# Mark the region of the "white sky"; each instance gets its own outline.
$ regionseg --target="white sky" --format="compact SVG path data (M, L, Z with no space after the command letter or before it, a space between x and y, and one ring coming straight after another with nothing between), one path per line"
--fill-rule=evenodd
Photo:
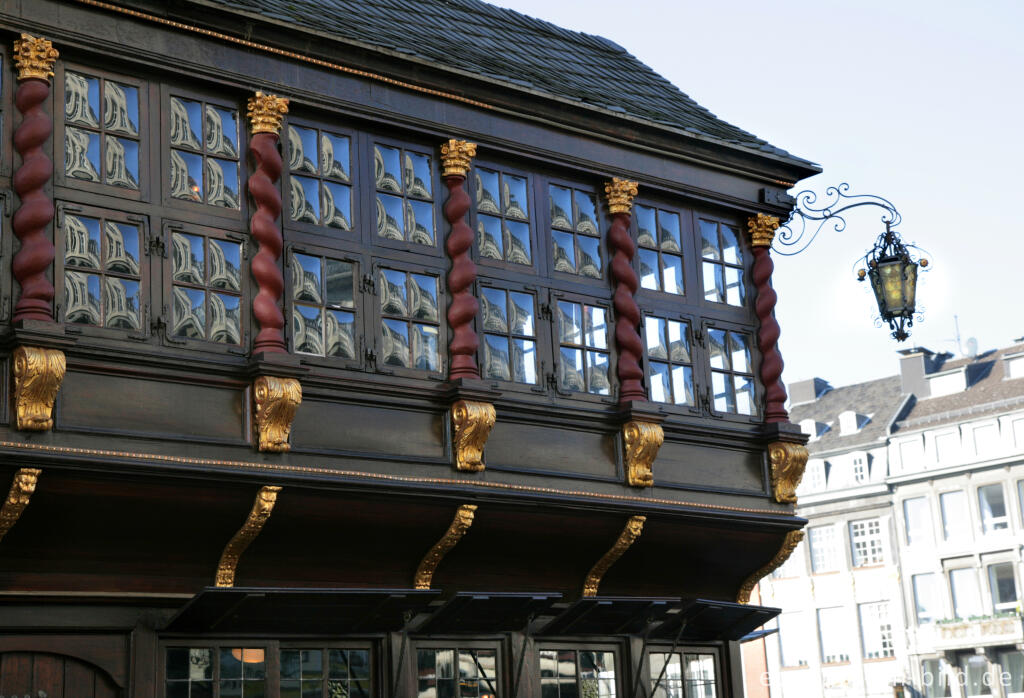
M852 265L871 245L882 227L873 208L852 216L844 234L824 232L806 252L790 259L776 256L775 283L787 383L819 375L837 386L897 373L897 349L915 345L956 352L954 315L958 315L962 340L975 336L982 351L1007 345L1024 334L1024 239L1020 204L1024 181L1024 47L1024 3L1017 0L963 2L910 0L782 0L667 1L494 0L497 4L574 29L611 38L720 117L824 168L823 175L801 182L792 192L849 182L852 193L874 193L890 199L903 214L903 238L927 249L933 266L919 283L918 308L924 310L924 323L914 326L910 340L899 345L873 323L877 310L867 284L856 283Z

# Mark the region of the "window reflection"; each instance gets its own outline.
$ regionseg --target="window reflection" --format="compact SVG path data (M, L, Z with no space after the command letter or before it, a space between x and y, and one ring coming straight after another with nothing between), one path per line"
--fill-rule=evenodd
M141 330L141 277L139 257L140 233L138 225L69 213L63 215L64 259L64 318L67 322L122 329ZM82 273L88 269L95 273Z
M382 316L381 333L382 346L379 360L382 364L432 372L440 371L440 356L439 337L441 310L437 276L382 268L379 272L380 311Z
M236 111L208 103L172 96L169 101L168 127L170 144L170 184L171 196L175 198L222 207L236 209L240 207L239 148L238 115Z
M432 186L433 178L432 162L430 156L396 147L387 146L377 143L374 147L374 172L376 189L377 235L385 239L405 241L427 246L435 246L435 227Z
M529 216L529 206L527 200L527 179L478 166L473 173L477 219L477 249L480 257L525 265L532 265Z

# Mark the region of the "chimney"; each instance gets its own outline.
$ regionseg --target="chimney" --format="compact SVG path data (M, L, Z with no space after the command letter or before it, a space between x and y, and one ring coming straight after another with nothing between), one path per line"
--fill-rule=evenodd
M788 387L791 406L801 404L813 402L831 389L830 385L826 380L816 377L811 379L792 383Z
M908 349L897 351L901 355L900 364L901 387L904 394L912 394L919 398L926 398L930 396L930 385L926 377L934 368L934 352L922 347L913 347Z

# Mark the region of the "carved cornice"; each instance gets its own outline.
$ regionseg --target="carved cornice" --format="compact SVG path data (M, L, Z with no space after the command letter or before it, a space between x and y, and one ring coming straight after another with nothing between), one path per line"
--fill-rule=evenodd
M770 247L773 241L776 231L780 224L779 218L774 216L760 213L748 219L748 229L751 236L751 243L753 247Z
M17 346L13 353L14 397L16 415L16 425L19 430L30 431L46 431L53 427L52 413L55 400L66 371L66 358L61 350L26 346Z
M456 468L461 471L478 472L484 470L483 450L492 428L496 421L496 412L492 403L474 401L460 400L452 405L453 445Z
M21 38L14 42L14 56L18 74L18 80L37 79L48 82L53 75L53 67L59 53L48 39L34 37L22 32Z
M477 144L463 140L451 139L440 146L441 158L443 168L442 177L456 176L465 177L470 167L472 158L476 155Z
M634 181L613 177L612 181L605 184L605 190L610 214L624 213L628 214L631 212L633 200L638 195L638 183Z
M289 99L267 94L257 91L254 96L249 98L247 114L251 125L251 133L267 133L279 135L281 130L283 115L288 113Z
M785 563L804 536L804 531L798 530L788 532L780 549L770 562L752 575L743 583L737 595L736 602L743 604L748 603L753 589L761 579L765 577Z
M422 590L430 589L433 576L440 562L448 552L450 552L472 526L477 505L463 504L458 509L449 527L443 536L428 552L421 561L414 576L414 588Z
M585 580L582 595L586 597L592 597L597 595L599 586L604 576L613 564L624 554L626 550L634 544L642 532L646 520L646 516L633 516L629 520L611 549L592 567Z
M771 480L775 500L780 503L797 503L796 490L803 476L809 454L805 446L796 443L776 442L768 445L768 452L771 469Z
M245 523L226 545L219 560L215 582L217 587L230 587L234 585L235 576L240 556L258 535L271 515L277 500L278 494L282 488L278 486L264 486L258 492L251 511Z
M0 509L0 541L18 520L29 503L31 497L35 490L41 470L33 468L20 468L15 474L9 492Z
M649 487L653 485L653 476L652 465L664 440L664 433L662 427L656 423L637 420L631 420L622 427L625 460L628 485L635 487Z
M253 393L255 409L255 422L259 451L284 452L290 450L289 437L295 413L302 401L302 390L299 381L293 378L281 378L269 376L258 376L253 385Z

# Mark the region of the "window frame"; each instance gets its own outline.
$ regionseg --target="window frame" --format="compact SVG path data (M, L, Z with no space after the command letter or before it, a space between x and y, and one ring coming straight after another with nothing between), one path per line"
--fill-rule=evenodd
M929 571L910 575L911 579L910 587L914 608L915 621L919 626L933 623L941 619L940 614L945 614L942 601L943 596L940 585L944 576L933 571ZM932 598L925 600L932 602L936 607L932 618L922 618L922 610L921 597L916 580L925 578L930 579L931 588L930 593Z
M619 388L617 369L617 349L614 336L615 323L612 300L606 300L587 295L555 288L548 288L548 310L544 312L546 321L550 323L550 331L552 359L551 375L553 380L551 391L558 398L568 399L610 404L617 404ZM560 388L558 375L561 358L561 341L558 323L557 305L560 301L585 306L601 307L606 313L607 350L587 349L583 344L577 347L582 351L605 351L609 358L609 393L605 395L584 391L565 392ZM585 382L589 377L586 368L586 357L584 355Z
M853 569L878 566L887 564L887 552L885 542L886 530L883 524L884 519L880 517L871 517L863 519L851 520L848 525L850 537L851 565ZM864 524L864 539L867 553L870 559L859 563L856 545L858 537L854 535L854 527L859 524ZM877 539L880 559L876 559L870 552L871 542ZM870 526L871 522L876 522L878 526L877 538L870 534Z
M612 641L598 642L574 640L570 638L562 641L545 638L543 642L539 641L534 644L533 653L536 668L536 672L531 678L537 688L542 691L541 656L542 651L557 651L572 650L577 652L576 664L577 692L580 687L580 673L579 652L611 652L614 658L615 668L615 696L624 695L626 680L626 675L632 668L625 664L627 648L625 643ZM649 657L645 657L645 666L649 666ZM653 651L653 645L648 647L648 652Z
M1002 532L1009 533L1011 520L1010 508L1007 501L1005 489L1002 482L980 484L975 487L981 533L985 536L994 535L1006 535ZM984 514L983 500L987 502L987 498L983 496L982 491L997 488L1001 499L1004 512L1003 516L993 516L987 520ZM991 511L991 504L987 505Z
M381 669L382 658L376 643L372 641L346 640L335 640L327 641L280 639L272 642L276 645L274 654L277 670L273 678L280 697L280 683L281 679L280 658L281 652L287 650L301 650L318 649L326 652L332 649L359 650L366 650L369 654L369 698L374 698L384 693ZM330 678L326 674L321 677L323 693L323 698L330 698L328 693L327 682ZM329 658L325 655L323 662L328 662Z
M537 219L538 231L542 221L547 232L544 238L546 264L544 276L550 288L556 289L566 288L562 284L578 285L578 288L600 288L602 293L611 296L610 252L607 241L607 233L609 222L604 203L597 187L584 184L579 181L550 176L546 177L535 176L536 186L545 194L537 199L544 201L543 211ZM557 230L574 236L574 254L578 247L576 240L578 235L597 240L602 265L600 277L585 276L578 273L578 260L573 260L577 271L571 272L555 271L554 239L552 232ZM568 189L573 192L572 230L560 228L554 228L552 224L550 191L552 186ZM595 202L597 236L592 236L576 231L576 190L592 197Z
M969 521L971 514L970 500L966 489L961 488L938 492L938 498L943 528L943 541L947 543L968 543L972 541L973 537L972 533L974 528ZM955 521L950 521L947 527L947 511L943 504L943 498L958 493L963 497L963 513L968 520L965 525L957 526ZM961 531L959 535L950 535L950 531ZM956 515L955 511L949 513ZM948 499L944 501L953 501Z
M669 645L649 644L641 666L637 668L641 673L641 679L639 683L643 683L646 677L646 686L645 695L653 689L657 677L653 676L650 659L653 654L679 655L681 672L680 677L681 696L688 698L695 698L689 690L686 681L686 655L709 655L713 656L714 668L715 694L721 698L725 693L726 686L724 682L725 670L723 663L723 653L720 647L713 646L677 645L674 649ZM653 698L659 695L667 696L666 686L663 682L659 687L659 693L651 693Z
M958 614L957 591L957 586L954 582L954 574L958 572L969 572L972 576L975 595L973 600L980 615L984 615L984 599L982 595L982 586L978 577L978 569L973 566L965 566L962 565L949 568L944 573L948 580L951 604L950 607L954 618L961 620L969 620L972 616L962 616Z
M638 278L638 288L635 296L639 305L663 303L678 308L679 302L688 307L695 308L699 305L692 302L694 292L694 282L697 277L696 259L701 253L696 247L693 212L691 208L669 204L661 200L638 197L634 200L630 218L630 235L636 249L632 263L633 268ZM664 286L662 257L663 252L659 244L657 248L642 246L639 241L639 221L637 213L637 206L656 209L656 221L659 216L658 211L677 214L680 222L680 250L677 255L681 260L683 293L678 294L662 290L649 289L641 286L642 277L640 267L640 249L657 251L659 263L659 286Z
M703 348L704 358L702 365L705 372L703 378L704 398L707 412L711 417L737 422L763 425L764 419L763 387L760 381L760 369L762 358L758 347L756 326L744 326L734 322L727 322L706 317L701 317L700 343ZM736 412L720 412L714 408L714 397L713 376L715 372L735 376L750 375L754 389L751 399L755 414L748 415ZM750 354L750 365L751 373L738 372L731 368L724 370L711 368L710 330L725 331L732 334L747 335Z
M812 574L825 574L839 571L841 567L840 545L842 534L835 522L816 526L808 527L807 543L811 558L811 568ZM824 548L815 547L813 532L826 530L831 530L830 539L831 545ZM820 556L824 559L823 563L830 559L833 564L829 567L819 569L815 563L816 558L815 553L816 548L822 550L826 553Z
M467 193L471 200L471 208L467 215L467 221L475 234L472 249L473 260L485 270L483 276L487 278L496 278L491 275L496 273L498 278L504 278L507 274L533 277L537 282L545 278L541 275L540 270L546 268L546 257L537 255L539 251L538 243L539 233L538 220L539 212L535 187L536 174L501 162L478 159L474 159L466 181ZM479 218L478 205L475 188L475 177L479 168L497 172L500 178L506 174L526 180L526 192L529 217L526 221L515 219L510 220L524 223L528 226L531 249L531 264L527 265L481 256L477 238ZM485 212L483 215L492 216L501 219L503 226L506 219L505 213L495 214Z
M918 546L930 543L935 543L934 530L934 522L931 509L931 502L929 497L925 494L908 497L902 501L901 508L903 513L904 527L904 539L907 546ZM911 522L909 503L918 500L923 500L923 511L926 518L925 525L923 528L923 537L919 540L912 539L910 522Z
M668 311L649 307L641 310L641 324L639 332L643 346L642 365L644 372L644 385L647 398L651 405L655 405L665 412L686 416L700 417L702 413L702 390L707 386L703 374L703 365L709 362L709 356L703 344L699 325L701 318L692 314L688 309ZM685 323L690 352L690 363L674 362L669 359L651 359L648 351L647 322L648 318ZM670 377L672 366L690 366L693 383L693 405L654 401L651 397L651 362L666 364L670 366Z
M751 273L753 258L753 248L741 222L732 217L701 208L693 208L692 213L692 221L691 228L695 253L696 279L700 301L694 304L701 308L701 315L707 315L709 311L716 311L731 316L742 315L754 319L754 302L756 298L756 289L752 286ZM742 260L741 265L727 264L720 260L706 260L703 255L703 249L700 225L702 219L715 222L720 226L725 225L736 230L739 250ZM705 261L720 266L739 269L744 292L742 303L738 305L708 300L705 295L704 266ZM721 244L720 231L718 233Z
M998 559L985 563L985 575L992 607L992 613L997 614L1012 611L1020 604L1021 599L1019 574L1018 569L1019 565L1011 559ZM997 597L997 590L994 583L998 580L994 576L995 568L1003 566L1008 567L1013 581L1015 598L1010 602L998 602Z
M875 602L858 603L857 608L860 633L862 655L865 660L876 660L895 659L895 634L888 601L879 601ZM877 641L881 648L881 654L868 650L868 638L867 633L869 629L865 623L865 611L868 607L878 609L872 612L874 616L868 620L877 621L870 629L873 633L877 631ZM888 626L888 639L889 647L886 651L886 635L885 626Z
M499 278L480 278L476 285L476 296L480 302L480 310L474 318L474 328L479 342L476 357L482 380L499 387L504 392L512 391L540 395L548 394L550 388L548 382L548 370L554 359L548 353L552 345L552 337L554 332L553 321L549 321L544 312L546 289L538 285L526 285ZM484 375L484 346L486 334L498 334L484 329L482 318L483 308L482 291L485 288L530 295L534 297L534 340L536 347L536 366L537 384L531 384L495 379ZM511 332L502 336L511 337Z
M409 640L408 671L411 675L411 697L419 694L418 681L418 651L423 650L495 650L495 677L494 686L498 696L506 695L510 687L506 684L510 679L506 676L505 665L506 660L505 643L497 639L486 639L462 636L446 636L414 637ZM525 668L520 683L528 683ZM401 677L400 681L410 680Z
M364 340L367 349L372 349L376 357L372 362L373 366L372 371L377 374L442 381L446 378L450 359L447 349L451 337L446 315L448 300L446 280L446 272L441 268L408 262L392 257L383 257L369 253L369 268L374 284L373 294L366 294L368 298L364 306L368 307L372 303L373 315L367 314L365 327L373 332L373 343L368 339ZM435 276L438 281L438 371L432 371L382 364L380 353L383 340L383 321L385 317L381 309L381 291L379 282L381 270L386 269L412 274ZM406 316L403 321L407 323L415 321ZM387 316L392 319L400 319L396 316ZM421 324L434 325L430 321ZM410 352L410 363L413 358Z

